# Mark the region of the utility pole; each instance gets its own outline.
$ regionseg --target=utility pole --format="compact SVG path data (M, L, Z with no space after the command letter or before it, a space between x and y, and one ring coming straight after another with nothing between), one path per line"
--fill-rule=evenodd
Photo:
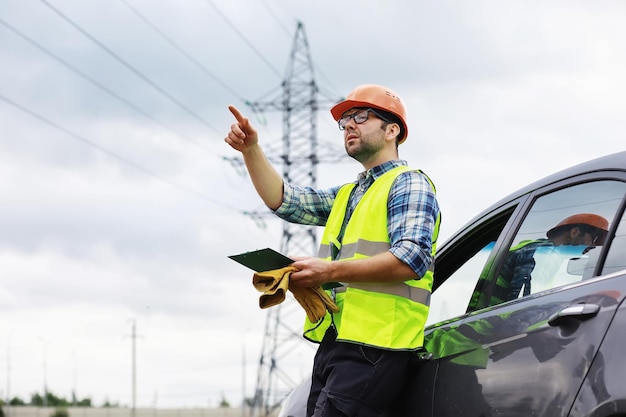
M131 388L132 392L131 397L131 417L135 417L136 413L136 337L137 339L136 330L136 320L131 318L131 382Z
M47 340L40 336L40 341L42 342L43 350L43 367L42 365L43 371L43 391L42 402L43 408L47 408L48 404L47 403Z
M268 109L281 111L283 124L282 151L278 159L268 155L269 161L282 163L282 174L285 181L304 186L317 186L317 167L320 162L340 162L344 157L342 151L333 152L327 145L322 151L326 151L328 158L320 157L317 133L317 113L320 105L319 90L314 78L313 65L303 24L298 22L286 74L281 86L280 94L272 101L246 103L256 112L263 112ZM256 387L251 408L251 416L269 416L277 409L288 394L300 381L286 371L287 355L296 353L295 345L308 345L311 359L315 346L302 337L301 326L304 319L302 315L297 326L293 326L286 320L288 313L296 311L302 314L302 309L294 305L295 301L288 299L283 303L268 309L262 351L260 356ZM314 227L283 222L283 229L280 248L282 253L317 254L317 240ZM325 104L332 105L340 99L327 99ZM246 213L250 215L259 217L258 213Z
M77 405L77 367L76 354L75 350L72 350L72 356L74 368L73 371L73 381L72 400L72 404L75 408Z
M6 417L11 417L11 400L10 396L11 384L11 331L9 334L7 341L7 366L6 399Z

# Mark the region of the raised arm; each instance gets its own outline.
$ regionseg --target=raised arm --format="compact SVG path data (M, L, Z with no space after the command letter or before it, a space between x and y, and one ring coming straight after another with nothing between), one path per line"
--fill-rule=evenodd
M254 186L257 192L268 208L275 210L282 204L283 194L283 179L270 163L258 142L258 133L236 107L229 105L229 110L234 116L237 122L231 125L231 128L224 140L234 149L242 153L243 159Z

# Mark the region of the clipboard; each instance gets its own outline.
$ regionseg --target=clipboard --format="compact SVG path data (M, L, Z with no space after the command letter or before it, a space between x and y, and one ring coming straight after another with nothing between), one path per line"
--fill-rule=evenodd
M262 249L229 256L227 257L257 272L267 271L282 268L287 266L294 262L292 259L270 248Z

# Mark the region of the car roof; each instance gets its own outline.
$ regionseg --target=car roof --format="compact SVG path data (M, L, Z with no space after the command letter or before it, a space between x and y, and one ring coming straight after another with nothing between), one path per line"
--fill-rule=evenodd
M554 173L527 185L499 200L475 216L461 228L452 235L448 242L452 241L462 231L489 213L524 195L532 192L542 187L561 180L595 172L605 171L615 171L626 172L626 151L622 151L586 161L572 166Z

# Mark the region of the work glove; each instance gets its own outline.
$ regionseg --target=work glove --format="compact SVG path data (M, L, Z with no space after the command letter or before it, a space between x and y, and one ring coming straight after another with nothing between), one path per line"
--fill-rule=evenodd
M338 312L339 310L335 303L321 287L314 288L289 285L289 277L292 272L297 271L296 268L288 266L283 268L267 271L254 273L253 278L253 285L258 291L263 292L259 300L259 306L263 309L279 304L284 301L287 289L291 291L298 302L302 306L311 322L317 322L324 317L327 309L332 312Z
M312 323L316 323L325 316L327 310L335 313L339 311L339 309L332 299L329 297L328 293L320 287L301 287L290 285L289 289L293 294L296 299L304 309L308 318Z
M264 309L282 303L285 299L286 293L289 286L289 275L297 269L288 266L283 268L261 272L255 272L253 276L253 285L257 291L264 293L259 297L259 305L261 309Z

